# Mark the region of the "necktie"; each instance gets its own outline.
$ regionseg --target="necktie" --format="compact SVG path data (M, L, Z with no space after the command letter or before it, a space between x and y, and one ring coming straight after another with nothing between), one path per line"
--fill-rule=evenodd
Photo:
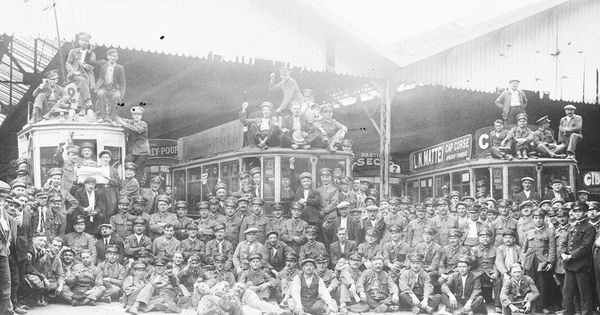
M108 246L109 242L109 241L106 237L104 240L105 246Z
M219 248L219 250L218 250L221 255L222 251L222 242L220 242L219 244L218 242Z
M45 229L44 225L45 219L45 208L43 207L39 207L38 210L39 217L38 218L38 227L37 232L40 233L44 233Z

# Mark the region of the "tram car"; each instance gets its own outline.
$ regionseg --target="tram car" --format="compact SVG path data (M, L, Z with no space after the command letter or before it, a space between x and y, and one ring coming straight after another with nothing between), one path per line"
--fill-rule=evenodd
M334 178L352 173L353 152L338 151L332 152L322 149L297 149L274 147L265 150L255 147L244 146L243 125L238 121L233 121L178 140L179 163L170 168L174 195L177 200L186 200L190 205L189 216L198 217L196 202L208 200L210 196L215 195L215 187L220 183L224 184L230 195L239 196L245 194L247 189L253 189L249 193L262 198L265 202L265 214L270 215L272 211L271 206L272 202L282 202L285 217L289 215L289 206L299 185L298 177L299 173L308 172L312 174L314 188L320 185L318 171L325 167L332 169ZM240 174L250 177L241 178Z
M423 202L426 198L447 196L454 191L458 191L462 197L467 196L476 196L490 197L496 199L512 199L522 188L521 179L525 177L531 177L535 182L532 189L540 196L544 196L555 179L560 180L567 189L575 192L579 171L576 160L571 159L545 158L533 155L526 159L513 158L512 160L496 159L491 156L491 142L489 138L489 133L494 127L488 127L477 130L474 137L470 134L411 153L409 157L410 169L410 174L404 178L404 193L412 198L413 202ZM527 126L534 131L537 126Z
M30 167L30 183L36 187L41 187L48 181L48 171L54 167L60 167L64 156L57 156L57 149L61 146L63 150L67 145L75 145L80 148L91 148L86 166L80 165L77 171L79 184L87 177L95 177L98 184L108 184L107 177L110 178L110 168L115 168L122 179L125 158L126 142L125 130L121 127L106 123L89 122L85 120L77 121L59 119L41 120L33 125L27 125L17 133L18 141L19 158L29 159ZM108 167L101 167L98 155L103 151L111 151L111 158Z

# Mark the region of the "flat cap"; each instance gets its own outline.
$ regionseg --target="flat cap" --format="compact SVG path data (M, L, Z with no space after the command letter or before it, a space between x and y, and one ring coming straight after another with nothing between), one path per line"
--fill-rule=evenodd
M249 256L248 261L251 261L256 259L261 260L262 260L262 255L257 253L255 254L253 254Z
M465 201L470 200L473 202L475 201L475 198L472 196L466 196L464 197L463 198L462 196L461 201Z
M159 202L164 202L168 204L170 201L170 199L168 195L163 194L156 196L156 200L157 204Z
M273 211L282 211L283 209L283 204L280 202L273 202L272 204L271 202L271 207Z
M369 212L372 211L379 211L379 207L378 207L374 205L369 205L371 206L368 206L364 209Z
M279 236L279 232L275 230L271 230L267 232L266 235L267 238L271 235L273 234L277 236L278 238Z
M523 120L528 120L528 115L525 113L521 113L516 116L518 122L518 120L520 120L525 119Z
M95 177L86 177L84 180L84 184L86 184L91 183L96 184L96 182L97 182Z
M259 167L253 167L255 168L251 168L249 172L251 175L260 174L261 174L261 168Z
M570 104L567 105L562 108L565 110L569 109L576 110L576 107L574 105Z
M133 226L140 225L141 225L145 226L146 224L146 220L144 218L140 217L136 217L132 222Z
M262 198L258 197L254 197L253 199L252 197L251 204L256 205L254 204L262 206L264 205L264 200Z
M257 228L251 227L247 229L244 232L244 234L257 233L258 233L259 230Z
M414 253L409 256L409 260L412 262L422 262L424 257L422 254L421 254Z
M290 207L292 209L296 209L302 211L304 207L303 205L298 202L293 202Z
M320 175L332 175L332 170L329 168L321 168L319 172Z
M460 199L461 193L458 191L452 191L449 195L450 198L455 197L459 197Z
M212 228L214 232L216 232L220 230L224 230L226 229L226 225L223 223L217 223L217 224L212 227L214 228Z
M459 229L451 229L449 232L449 237L456 237L461 238L463 234Z
M344 201L340 202L337 206L338 209L349 208L351 205L351 203L347 201Z
M536 182L535 181L533 178L529 177L523 177L522 179L521 177L521 182L527 181L527 180L532 182Z
M63 175L63 172L61 168L56 167L49 169L48 176L62 175L61 176Z
M177 201L176 200L175 207L178 208L188 208L188 204L187 201L181 200Z
M308 258L306 259L305 259L301 262L301 266L303 266L308 263L314 264L312 265L315 267L316 267L316 263L315 260Z
M298 255L296 253L290 252L286 254L285 259L287 261L297 261L298 259Z
M124 167L127 171L127 169L134 170L134 172L137 168L136 164L132 162L126 162Z
M490 229L486 228L482 229L478 234L480 236L485 235L492 236L492 231Z

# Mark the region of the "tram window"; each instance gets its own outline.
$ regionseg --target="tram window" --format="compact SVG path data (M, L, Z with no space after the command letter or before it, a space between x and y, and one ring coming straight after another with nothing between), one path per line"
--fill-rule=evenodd
M263 161L264 168L263 173L263 193L262 191L263 199L267 205L269 205L274 199L275 175L275 158L264 158ZM271 215L271 206L265 206L265 215Z
M574 190L570 187L569 166L545 166L542 168L541 185L541 190L542 196L544 196L552 191L552 180L557 179L561 180L563 186L563 190L568 193L570 193Z
M417 202L418 201L419 185L419 181L417 180L412 180L407 182L407 195L410 196L413 202Z
M475 196L476 198L482 195L484 196L482 197L489 197L490 195L490 187L489 172L489 168L475 168L474 171L476 189Z
M470 194L470 175L469 171L462 171L458 172L453 172L452 175L452 190L460 192L461 196L461 198Z
M441 175L437 175L434 177L435 181L435 192L434 197L438 198L439 197L448 197L449 193L450 181L450 175L448 174L443 174Z
M205 188L205 189L209 191L203 191L203 200L206 200L208 196L214 194L214 188L218 182L219 180L219 166L217 163L213 164L203 166L202 170L204 174L207 174L207 180Z
M94 139L76 139L78 140L73 140L73 144L79 146L80 148L80 156L84 158L88 158L92 160L97 162L97 155L99 152L97 146L97 141ZM84 153L82 149L81 149L83 144L89 144L91 143L93 147L91 151L92 152L87 151L85 152L86 156L84 156Z
M47 176L49 170L54 167L58 167L58 162L55 157L56 149L56 145L51 147L40 147L40 165L41 183L46 183L48 178L48 174Z
M284 216L288 216L289 212L289 207L294 197L296 189L300 186L299 179L299 175L304 172L308 172L311 173L311 166L309 158L300 158L294 157L294 169L290 169L290 158L282 157L281 160L281 177L280 196L280 200L283 205L284 212Z
M261 168L261 162L259 157L247 157L242 159L242 170L248 173L252 176L252 178L250 182L248 187L243 187L245 191L249 191L253 192L253 195L256 195L255 190L255 186L260 186L261 180L261 176L260 174L254 175L250 174L250 172L253 168Z
M521 180L524 177L530 177L536 179L537 177L535 167L508 167L508 177L510 188L509 194L509 198L513 199L515 195L522 191L522 187ZM536 184L531 188L535 190Z
M239 160L234 160L232 161L220 162L220 177L222 182L226 184L230 193L238 191L240 187L240 184L238 179L239 169Z
M331 168L334 182L338 181L345 176L345 172L346 166L344 159L320 159L317 163L317 177L318 177L320 169L325 168ZM320 181L319 179L318 186L321 185Z
M110 166L118 170L119 176L123 177L121 173L122 149L121 147L109 146L104 146L104 150L106 150L110 151L112 156L110 164Z
M188 169L187 184L187 199L189 206L190 211L189 212L190 216L198 215L198 211L196 205L196 203L202 200L203 189L202 180L202 175L203 173L201 167L197 167Z
M421 178L420 180L420 184L419 186L421 187L420 192L420 199L421 201L425 200L425 199L433 196L433 179L432 177L429 177L425 178Z
M185 200L185 184L186 186L185 177L185 170L178 170L173 172L173 184L172 186L173 190L172 194L175 198L175 200ZM196 206L190 203L190 208L194 208Z
M503 198L503 179L502 168L492 168L492 197L496 200Z

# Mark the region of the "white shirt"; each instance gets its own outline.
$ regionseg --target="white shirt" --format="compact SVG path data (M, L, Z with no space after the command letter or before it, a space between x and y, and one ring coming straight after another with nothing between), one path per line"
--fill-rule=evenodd
M293 117L292 131L293 130L301 130L301 124L300 117Z
M478 237L477 228L477 222L472 220L468 220L468 231L467 238L476 238Z
M134 234L137 240L138 244L141 243L141 240L143 236L143 234L139 235L138 234Z
M340 243L340 252L343 253L345 252L345 242L343 245L340 241L339 245Z
M80 63L84 63L85 62L85 58L87 51L87 50L80 49L81 53L79 60Z
M523 192L527 198L529 198L531 193L531 191L527 191L523 190Z
M309 191L310 190L307 189L303 190L304 199L306 199L304 200L308 199Z
M86 193L88 198L89 205L93 210L95 207L95 191L89 192L86 189Z
M109 64L106 71L105 76L105 80L106 84L112 84L113 82L113 76L115 65L111 65Z
M340 228L348 229L347 228L347 217L340 217Z
M466 285L467 275L463 276L461 276L462 287L463 289L461 293L462 296L464 296L466 288Z
M510 106L520 106L522 105L520 101L519 92L518 90L512 90L512 89L510 90L511 96Z
M262 131L268 131L269 129L269 127L270 119L266 118L262 118L259 126L259 130Z

